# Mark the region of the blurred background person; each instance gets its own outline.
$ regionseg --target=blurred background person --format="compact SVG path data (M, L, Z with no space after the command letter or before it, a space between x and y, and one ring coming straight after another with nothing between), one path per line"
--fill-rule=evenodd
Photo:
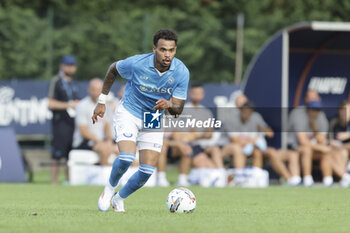
M350 103L346 100L341 102L338 108L338 115L335 117L330 121L329 132L329 139L331 140L331 144L335 146L340 146L345 148L350 151Z
M327 141L328 123L327 119L320 117L322 106L322 104L320 100L309 101L305 109L306 117L300 109L298 114L293 115L294 118L290 117L290 129L289 140L290 144L294 145L298 144L298 149L301 153L303 177L304 186L312 186L314 182L312 175L312 160L320 160L320 168L322 173L324 186L331 186L333 182L332 172L334 171L336 175L340 177L342 186L348 187L350 183L349 175L344 170L337 167L334 167L332 163L332 154L336 154L343 153L339 150L333 150L331 146L329 146ZM342 156L340 155L333 155L334 156Z
M69 180L67 162L69 152L72 148L72 144L74 128L74 118L76 114L75 109L79 101L78 90L78 86L74 83L73 78L77 68L75 56L70 55L66 55L61 58L61 62L59 68L59 73L51 81L48 96L48 108L53 111L52 126L51 155L52 159L51 173L52 177L51 180L54 185L58 183L57 177L59 172L60 160L63 159L65 164L64 166L66 182Z
M204 121L213 118L213 115L210 109L207 108L200 103L203 101L205 94L204 90L203 85L199 84L193 84L190 89L189 94L190 101L185 104L184 115L187 113L193 116L198 120ZM216 167L223 168L223 164L221 152L217 146L212 143L210 143L214 133L214 129L210 128L206 129L202 128L203 129L193 129L193 132L202 132L193 134L199 138L191 142L192 147L196 147L200 150L204 150L211 158L214 162Z
M292 124L295 122L291 122L295 119L303 118L307 118L307 113L306 109L308 104L312 101L321 101L321 98L316 90L312 89L308 89L305 94L304 101L304 105L299 106L291 110L290 114L289 115L289 120L288 124ZM328 121L326 115L323 111L319 111L321 112L318 115L318 120L323 121ZM290 128L291 126L289 125L288 127ZM294 145L289 144L292 146Z
M212 141L214 133L214 128L210 127L206 129L204 128L200 128L193 129L187 134L191 134L193 138L190 143L193 152L192 155L192 163L193 167L198 168L202 167L215 168L219 169L223 177L226 173L224 169L223 161L221 151L219 147ZM213 115L210 109L201 104L205 96L205 92L202 84L192 84L191 88L189 92L189 102L186 103L184 107L183 115L190 115L194 118L198 120L205 121L211 119L213 119Z
M303 177L304 186L312 186L314 182L312 175L312 160L320 160L320 167L323 178L323 183L325 186L329 186L333 184L332 171L330 156L330 148L326 144L326 132L328 132L328 122L326 118L320 116L322 105L319 100L314 100L307 103L307 107L298 108L297 112L291 112L290 121L289 119L290 126L289 143L298 149L301 153Z
M237 174L239 174L241 169L243 169L246 165L246 160L248 156L252 156L253 160L252 165L253 167L262 168L263 166L263 154L267 148L267 144L265 139L265 135L268 137L273 137L274 134L272 130L266 123L262 117L258 112L254 111L254 105L249 101L244 103L243 100L247 97L241 96L242 102L236 105L241 107L235 111L232 117L231 125L227 126L230 132L228 133L230 137L231 143L224 146L223 151L223 157L232 156L233 160L233 167L237 169Z
M240 93L235 99L235 106L237 109L241 108L244 104L248 102L248 100L247 96L242 93Z
M97 78L95 78L90 81L89 85L88 90L89 95L81 100L77 106L76 111L77 115L75 119L75 128L73 140L73 149L79 149L92 150L99 154L100 160L100 165L108 165L108 159L112 153L118 155L118 147L114 142L114 138L109 121L103 118L98 118L98 122L92 125L91 116L97 103L98 97L102 91L103 81Z
M337 116L333 118L330 122L329 131L329 138L331 147L339 153L332 153L332 161L333 169L343 171L347 169L349 159L350 147L350 103L345 100L340 103L338 108L338 112ZM341 183L342 187L345 185Z
M268 147L265 153L271 164L271 166L274 170L275 171L286 180L287 185L293 186L297 186L301 183L300 170L300 156L298 151L288 149L286 150L282 149L278 149L278 150L272 147Z
M157 185L162 187L166 187L170 185L166 177L166 166L168 157L175 158L179 158L179 171L178 184L181 186L189 186L187 176L189 173L191 166L191 162L192 148L185 140L179 132L165 132L164 137L163 145L157 168L158 172L157 177Z

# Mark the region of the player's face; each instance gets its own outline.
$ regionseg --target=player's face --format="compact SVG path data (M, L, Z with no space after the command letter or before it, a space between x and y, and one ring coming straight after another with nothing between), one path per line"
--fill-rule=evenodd
M305 99L305 103L308 103L312 101L321 101L321 99L317 91L313 90L308 90L306 93Z
M70 77L74 75L76 71L77 67L76 69L76 65L65 65L61 64L60 68L65 74L66 75Z
M308 108L307 113L309 117L309 120L312 121L318 120L317 119L317 118L320 112L320 110L314 109L309 109Z
M169 69L171 63L176 53L176 46L175 41L171 40L159 39L156 46L153 46L153 51L155 54L155 65L157 69L161 71L165 71Z
M253 109L248 107L243 107L240 109L240 113L241 119L244 123L245 122L249 119L253 112Z
M238 108L239 108L243 106L248 100L246 96L245 95L241 95L237 97L235 101L237 109Z

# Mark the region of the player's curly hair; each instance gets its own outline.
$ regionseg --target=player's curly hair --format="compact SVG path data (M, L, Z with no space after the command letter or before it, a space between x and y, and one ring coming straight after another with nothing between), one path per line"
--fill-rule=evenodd
M173 31L169 29L161 29L155 33L153 38L153 42L156 47L157 44L159 39L172 40L174 40L176 45L178 39L177 34Z

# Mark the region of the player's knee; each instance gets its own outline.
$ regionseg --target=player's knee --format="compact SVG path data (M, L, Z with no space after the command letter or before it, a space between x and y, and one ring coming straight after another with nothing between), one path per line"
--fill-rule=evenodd
M290 152L289 153L289 157L291 161L299 161L300 157L300 154L298 152L294 151Z
M312 148L308 146L301 146L299 149L300 153L301 151L302 156L311 156L312 154Z
M188 146L184 148L184 153L181 153L181 157L184 158L190 158L193 152L192 148L189 146Z
M277 150L272 149L268 149L266 152L266 156L271 160L275 161L278 157L278 155L276 151Z
M120 152L118 158L120 161L124 162L129 163L131 164L134 160L136 156L136 155L132 153Z
M240 145L233 143L231 143L229 147L232 151L234 153L241 153L242 151L242 147Z

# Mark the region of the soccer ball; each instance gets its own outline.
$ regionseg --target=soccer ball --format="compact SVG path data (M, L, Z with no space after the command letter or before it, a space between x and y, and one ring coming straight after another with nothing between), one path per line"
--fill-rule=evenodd
M172 213L191 213L195 210L196 204L196 199L194 195L189 189L181 187L182 188L177 188L171 191L168 196L167 199L166 203L168 210Z

